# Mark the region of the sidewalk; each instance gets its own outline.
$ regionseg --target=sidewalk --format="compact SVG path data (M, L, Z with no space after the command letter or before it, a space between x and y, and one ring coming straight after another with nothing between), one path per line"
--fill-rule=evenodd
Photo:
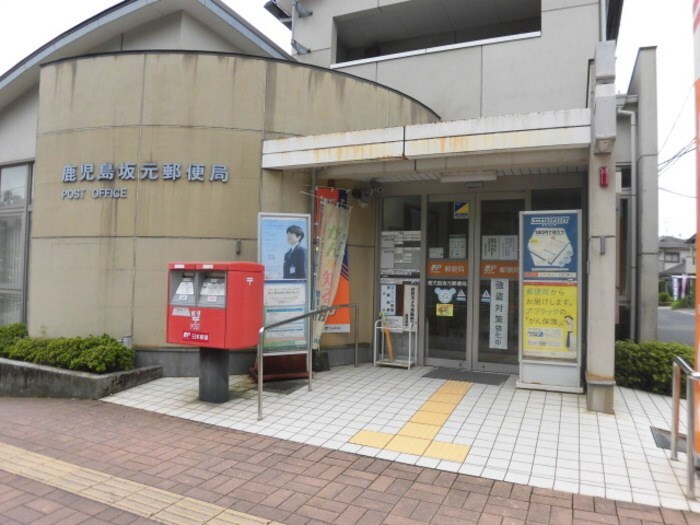
M514 389L512 378L499 387L422 377L430 368L400 369L342 366L318 375L311 393L303 381L265 387L265 420L257 421L257 394L247 377L231 377L231 401L221 404L199 402L197 378L164 378L99 401L0 398L0 523L289 523L472 523L510 525L521 523L565 524L570 523L700 523L697 503L684 500L684 462L669 462L667 451L656 448L649 427L670 428L670 399L627 389L617 389L615 415L587 413L584 396Z

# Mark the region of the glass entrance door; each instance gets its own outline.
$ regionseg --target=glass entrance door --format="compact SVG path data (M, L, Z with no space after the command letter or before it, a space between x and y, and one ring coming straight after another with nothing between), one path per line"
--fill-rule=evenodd
M479 261L478 274L478 315L477 353L474 368L487 371L517 373L518 355L519 292L518 284L519 268L519 212L526 210L526 201L524 197L492 200L484 198L480 199L480 206L478 230Z
M469 368L468 343L470 339L469 318L469 298L468 277L469 273L470 213L471 199L466 197L442 202L428 202L427 218L426 299L426 364L454 366Z

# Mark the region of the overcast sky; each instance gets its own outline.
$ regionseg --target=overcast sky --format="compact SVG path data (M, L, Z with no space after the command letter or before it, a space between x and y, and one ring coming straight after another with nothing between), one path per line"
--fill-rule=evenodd
M669 159L682 150L694 138L693 52L691 0L625 0L617 51L617 92L625 92L639 47L657 46L659 163ZM5 71L54 37L86 19L117 3L112 0L0 0L0 74ZM695 154L691 152L680 158L659 177L659 234L687 237L695 233ZM289 48L289 33L261 7L266 0L224 0L225 3L245 17L285 49Z

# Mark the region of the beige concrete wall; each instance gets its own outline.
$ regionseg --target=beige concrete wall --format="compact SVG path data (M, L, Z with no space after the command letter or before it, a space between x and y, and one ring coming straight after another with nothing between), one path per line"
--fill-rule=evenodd
M651 340L657 337L657 312L656 301L658 290L656 286L658 276L657 269L658 247L658 135L657 127L656 48L646 48L640 50L627 93L638 96L637 115L638 130L637 145L637 156L634 160L637 164L637 223L638 229L637 252L637 336L639 340Z
M109 333L117 338L132 334L136 347L164 347L167 262L178 260L257 260L257 212L307 213L311 211L310 174L261 171L262 138L400 125L436 121L435 114L399 94L347 76L304 66L243 57L155 53L104 56L69 60L46 66L41 75L35 180L36 190L30 255L29 332L51 336ZM63 182L63 167L85 163L118 165L126 161L141 166L147 162L182 164L180 180L137 180ZM351 232L351 252L360 275L373 273L373 213L371 207L354 214ZM229 182L187 182L185 170L190 163L212 164L228 165ZM353 286L353 300L362 300L364 312L372 308L372 294L366 280L358 279ZM109 188L127 191L124 199L95 199L91 191ZM63 190L86 190L82 199L64 200ZM235 252L238 239L242 247L240 255Z
M344 67L340 70L387 85L417 99L434 110L445 120L449 120L586 107L586 87L589 61L593 59L598 35L598 2L589 0L542 0L542 28L540 37L392 59L381 58L366 64ZM388 2L373 0L350 2L339 0L311 0L304 3L315 15L299 20L296 38L313 52L296 58L300 61L329 67L334 61L334 17L381 7Z

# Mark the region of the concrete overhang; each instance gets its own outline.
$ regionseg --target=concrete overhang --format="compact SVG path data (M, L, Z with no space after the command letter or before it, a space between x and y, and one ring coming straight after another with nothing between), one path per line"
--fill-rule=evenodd
M525 166L554 166L579 167L587 165L591 141L591 112L586 108L520 115L504 116L339 133L270 140L264 141L262 164L263 169L277 170L322 169L325 175L360 179L386 177L395 180L435 180L442 174L467 170L474 171L493 169L519 168Z

